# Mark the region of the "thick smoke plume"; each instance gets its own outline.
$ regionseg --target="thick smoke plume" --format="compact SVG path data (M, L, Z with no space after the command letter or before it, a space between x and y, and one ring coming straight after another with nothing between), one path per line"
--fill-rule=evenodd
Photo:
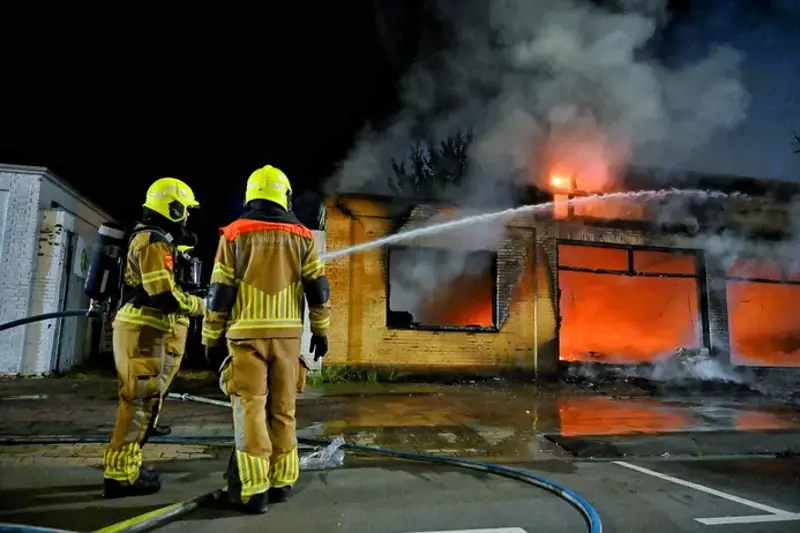
M474 130L476 137L471 153L472 165L466 191L448 191L448 200L466 201L495 188L488 185L509 180L537 178L544 158L539 150L548 139L563 139L572 150L563 150L580 161L584 152L602 151L613 155L604 162L613 166L624 164L643 154L651 164L674 167L691 151L698 151L716 134L731 128L743 120L749 99L739 77L740 55L732 49L720 47L694 62L672 71L657 62L649 45L666 20L665 0L628 0L617 2L613 9L600 7L588 0L544 0L533 2L506 0L480 0L472 2L437 1L440 17L452 29L451 47L414 65L403 83L403 108L384 131L365 129L329 186L332 193L361 191L390 192L391 160L404 158L412 142L422 139L442 139L459 127ZM585 156L594 165L596 158Z
M449 45L432 56L423 58L411 68L402 85L403 108L385 129L364 128L353 149L328 185L328 192L369 192L393 194L391 160L406 158L410 145L424 139L435 144L458 129L473 131L468 176L459 187L439 190L439 197L451 205L490 208L505 208L515 202L514 191L524 184L547 186L552 173L569 174L580 188L591 192L614 189L614 176L625 165L643 158L650 165L677 168L684 157L701 149L715 135L735 126L744 118L749 98L740 80L738 52L722 47L680 69L670 69L657 62L653 41L667 21L666 0L622 0L602 6L589 0L481 0L469 1L436 1L440 20L449 29ZM405 268L415 274L418 302L430 290L463 274L458 264L416 260ZM496 248L505 235L501 226L471 237L471 247Z

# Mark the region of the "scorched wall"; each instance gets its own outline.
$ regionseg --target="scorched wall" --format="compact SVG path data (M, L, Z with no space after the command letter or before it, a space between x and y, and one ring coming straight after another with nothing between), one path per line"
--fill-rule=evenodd
M522 257L524 268L511 296L503 299L509 307L498 306L498 318L505 318L497 332L435 331L412 329L390 329L387 325L387 277L385 248L376 248L326 262L326 271L331 283L333 315L330 337L330 352L325 363L355 365L373 365L422 370L451 368L455 369L522 368L532 371L536 370L535 285L533 247L534 232L532 227L516 227L512 229L526 243ZM394 222L388 205L376 201L339 197L327 203L327 250L333 251L386 236L392 232ZM497 266L499 278L506 266L499 257Z

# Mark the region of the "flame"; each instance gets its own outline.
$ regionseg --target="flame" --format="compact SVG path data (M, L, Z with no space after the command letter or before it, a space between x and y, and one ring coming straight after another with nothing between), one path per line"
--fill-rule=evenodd
M800 314L800 285L733 280L728 280L726 284L732 363L742 365L785 367L800 367L800 329L795 318ZM779 265L764 261L740 260L727 271L730 276L780 280L781 274Z
M538 153L544 176L550 177L545 185L545 189L558 191L575 190L590 194L616 191L620 189L616 173L625 163L627 152L623 143L614 143L596 124L588 125L571 125L562 127L551 133L539 147Z
M702 342L697 279L682 278L630 276L567 270L560 270L558 275L561 292L560 301L561 324L560 331L560 358L567 361L587 361L613 363L648 363L681 347L697 347ZM559 245L559 265L565 267L611 271L628 271L627 250L582 246ZM641 273L668 275L695 273L695 265L693 255L676 255L665 252L634 251L634 270Z
M435 294L430 296L424 304L420 321L427 325L454 326L471 326L490 327L494 325L493 308L494 281L491 275L491 268L486 273L478 275L464 275L454 280Z
M570 179L560 175L553 175L550 180L553 187L557 189L567 190L571 188L570 185L571 180Z

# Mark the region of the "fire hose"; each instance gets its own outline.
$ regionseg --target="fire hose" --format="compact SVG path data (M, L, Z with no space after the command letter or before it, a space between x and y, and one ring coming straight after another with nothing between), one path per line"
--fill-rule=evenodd
M423 454L344 443L341 448L359 453L378 455L399 459L453 466L470 470L485 472L529 484L545 490L566 501L579 512L587 525L589 533L603 533L602 523L598 513L586 499L567 488L547 479L523 470L500 465L453 457ZM225 495L225 489L218 490L180 502L166 506L98 530L93 533L138 533L155 528L201 507L220 500ZM8 439L0 439L0 444L25 444L107 442L109 438L95 437L80 437L59 436L38 438L16 437ZM225 437L170 436L172 437L152 438L150 442L203 443L223 441ZM63 531L8 524L0 524L0 533L71 533ZM230 407L227 402L185 394L168 393L169 398L221 406ZM321 439L298 438L299 444L315 446L329 446L331 441Z
M92 316L96 311L92 308L88 309L67 310L25 317L0 324L0 331L2 331L35 322L58 318L86 316ZM2 529L0 529L0 533L2 533Z

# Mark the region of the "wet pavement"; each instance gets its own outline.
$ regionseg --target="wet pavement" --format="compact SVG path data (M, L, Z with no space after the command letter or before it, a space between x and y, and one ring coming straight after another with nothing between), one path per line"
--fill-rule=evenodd
M611 457L609 450L620 450L618 456L709 454L708 446L692 444L705 433L747 434L749 439L728 439L730 445L719 454L800 453L800 410L797 406L752 395L732 395L683 398L677 395L657 397L630 384L589 391L578 386L545 387L492 382L484 384L450 386L434 385L392 385L368 384L313 388L299 399L297 412L300 436L326 439L340 434L352 443L418 452L490 459L496 462L532 460L577 455L584 457ZM116 384L110 379L80 380L0 380L0 440L16 437L66 435L103 438L110 433L116 410ZM230 412L224 407L168 399L161 419L172 425L174 436L212 438L228 443L233 435ZM47 460L50 465L58 464L59 450L66 454L63 458L80 459L63 465L95 464L102 452L101 444L84 444L82 454L74 458L75 447L52 445L48 447L0 446L0 465L25 459L25 465ZM180 450L173 445L151 459L216 458L214 449L202 446ZM184 380L178 382L175 389L224 400L220 392L207 382ZM38 394L47 396L39 399L10 399ZM589 447L603 452L586 452Z
M800 529L800 448L800 409L795 405L750 394L691 395L674 393L657 396L631 383L586 388L578 385L534 386L491 381L456 385L384 384L366 383L311 388L298 401L298 423L300 436L329 438L341 434L351 443L429 454L465 457L517 466L560 483L586 497L602 515L606 531L702 531L710 526L696 519L714 519L734 531L790 532ZM0 380L0 521L90 531L219 487L233 433L228 407L168 400L162 420L173 425L174 436L206 439L206 443L150 443L145 449L145 462L162 473L165 489L155 496L112 501L99 499L103 444L20 444L18 439L58 435L103 439L110 433L116 408L116 384L110 379L45 379L37 380ZM575 509L543 490L484 474L348 454L344 468L303 474L294 499L262 517L242 517L217 508L200 509L161 531L260 531L274 523L291 530L405 533L472 529L513 528L501 533L586 530ZM175 390L224 400L211 382L180 379ZM742 456L768 455L784 459L754 459Z
M487 474L399 461L368 464L348 455L345 468L303 473L290 502L273 505L265 516L243 516L215 505L203 507L157 529L164 532L221 531L244 533L278 528L290 531L344 531L355 533L402 533L464 530L508 528L504 533L565 532L588 531L579 513L567 503L542 489ZM800 528L800 460L771 460L721 461L633 461L618 463L546 461L530 462L517 467L567 486L588 500L600 515L605 532L650 533L701 532L716 524L732 532L790 533ZM98 470L87 467L43 469L5 469L0 480L0 521L71 529L75 531L93 531L163 506L218 489L224 461L180 461L161 468L165 488L157 495L110 501L99 499Z

